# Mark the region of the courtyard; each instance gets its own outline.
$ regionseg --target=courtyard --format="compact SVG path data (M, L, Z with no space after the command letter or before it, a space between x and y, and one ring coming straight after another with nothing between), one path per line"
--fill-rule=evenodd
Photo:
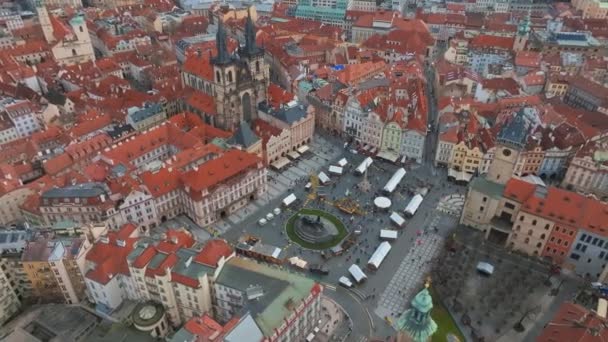
M469 339L475 341L508 341L515 337L523 339L519 333L541 323L539 318L548 311L553 299L552 290L560 278L570 281L556 274L552 274L550 265L539 260L505 250L484 240L480 233L460 226L448 240L445 247L433 262L433 266L430 273L435 291ZM491 275L482 274L477 269L478 262L486 262L495 268ZM570 295L567 290L562 295Z

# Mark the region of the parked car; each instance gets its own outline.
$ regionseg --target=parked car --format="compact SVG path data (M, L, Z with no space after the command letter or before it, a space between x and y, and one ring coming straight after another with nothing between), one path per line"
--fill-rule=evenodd
M309 268L309 271L312 273L323 275L328 275L329 273L329 269L322 265L318 264L311 264Z

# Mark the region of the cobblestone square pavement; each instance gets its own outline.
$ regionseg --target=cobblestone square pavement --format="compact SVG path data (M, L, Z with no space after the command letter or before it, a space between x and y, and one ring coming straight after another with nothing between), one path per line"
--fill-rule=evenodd
M380 318L390 317L394 321L405 309L409 307L409 302L420 288L423 281L423 276L430 271L431 267L432 259L437 256L443 244L443 237L434 233L427 233L416 238L415 245L405 256L385 290L382 294L375 312ZM431 225L435 224L439 220L439 216L435 216L432 221Z

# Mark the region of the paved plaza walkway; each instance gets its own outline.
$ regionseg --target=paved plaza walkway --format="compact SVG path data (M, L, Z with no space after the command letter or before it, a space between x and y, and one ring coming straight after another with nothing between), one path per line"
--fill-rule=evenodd
M381 318L390 317L393 321L400 316L403 311L409 307L409 302L420 289L424 280L423 278L430 270L432 261L438 254L440 249L443 245L443 237L437 234L429 233L415 238L415 246L405 256L385 290L382 294L375 312Z
M269 169L268 191L265 195L229 216L225 220L214 225L219 232L223 233L230 229L230 227L238 224L254 213L262 218L266 214L257 210L281 196L296 185L296 181L301 178L307 178L312 172L316 173L327 165L328 161L332 160L338 157L342 151L336 148L332 151L322 151L328 146L333 146L320 136L316 136L314 141L310 144L311 152L315 157L307 159L298 159L291 168L286 169L279 173Z

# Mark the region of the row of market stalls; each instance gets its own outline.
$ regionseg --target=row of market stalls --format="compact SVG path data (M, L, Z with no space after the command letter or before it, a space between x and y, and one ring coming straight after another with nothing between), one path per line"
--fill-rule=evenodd
M289 151L286 155L271 163L270 166L276 170L280 170L284 168L292 162L300 158L305 153L309 151L310 149L308 145L303 145L293 151Z

